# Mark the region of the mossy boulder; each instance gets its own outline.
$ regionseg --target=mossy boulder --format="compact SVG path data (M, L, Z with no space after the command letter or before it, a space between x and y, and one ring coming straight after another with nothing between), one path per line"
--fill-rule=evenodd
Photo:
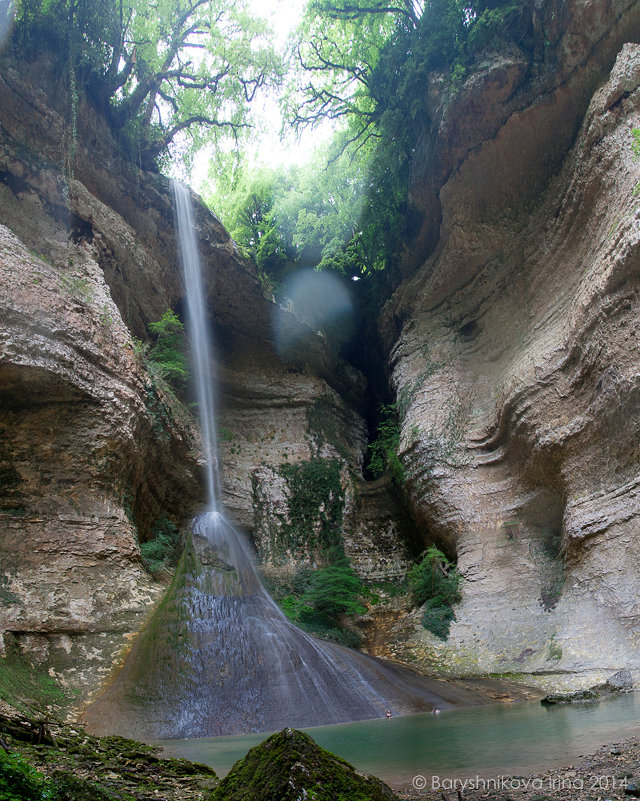
M212 795L212 801L298 801L302 799L309 801L393 801L397 798L388 786L378 779L360 774L348 763L320 747L305 733L288 728L270 737L249 751L245 757L237 762Z
M592 688L568 693L557 693L547 695L541 699L540 704L547 706L561 704L565 704L581 702L596 701L600 699L600 694L596 689Z

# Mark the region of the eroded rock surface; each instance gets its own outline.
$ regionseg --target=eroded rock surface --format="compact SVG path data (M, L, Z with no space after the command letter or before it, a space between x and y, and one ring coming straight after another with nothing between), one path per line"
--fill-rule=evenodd
M63 78L55 78L54 60L43 52L35 64L14 63L6 57L0 76L0 331L0 649L20 654L80 692L78 703L98 689L121 659L166 588L144 570L138 545L162 515L185 524L203 501L200 436L191 413L153 378L144 359L143 342L149 340L149 325L170 308L183 312L184 292L179 270L170 183L161 176L141 171L129 160L98 112L80 99L74 161L70 166L69 109ZM196 199L195 211L220 375L220 437L224 503L236 521L254 534L259 553L268 559L264 546L278 492L285 467L318 459L339 469L339 513L344 521L355 521L356 498L352 476L359 472L366 435L362 419L342 398L359 398L365 382L310 328L266 298L254 267L242 257L219 221ZM283 363L273 342L275 319L299 345ZM360 537L363 566L375 558L375 545ZM288 553L293 563L300 563L310 556L305 548Z
M440 191L442 222L437 250L397 292L386 317L386 334L392 339L392 326L405 319L392 351L393 379L404 414L401 448L410 473L407 487L416 515L443 545L458 552L463 597L447 644L438 643L422 629L416 612L413 633L397 630L405 657L454 673L489 672L536 675L548 686L592 684L619 668L640 668L638 566L638 378L640 371L637 342L640 253L640 212L636 188L640 174L632 155L631 128L640 124L640 46L624 45L608 81L594 95L577 139L563 167L529 214L509 198L513 187L529 192L526 175L548 170L544 148L534 158L523 145L525 135L540 148L553 120L535 122L539 103L519 120L515 112L495 135L464 157ZM568 31L596 11L594 3L571 3L574 13ZM515 183L499 183L512 165L525 171ZM619 3L621 19L631 20Z
M106 283L91 245L60 238L56 245L65 256L63 263L52 263L31 252L6 226L0 226L0 313L3 323L0 335L0 561L2 565L2 604L0 611L3 647L18 649L78 689L86 690L104 678L128 639L135 633L164 587L143 570L138 543L155 519L168 512L181 518L200 497L195 428L180 406L156 386L146 370Z

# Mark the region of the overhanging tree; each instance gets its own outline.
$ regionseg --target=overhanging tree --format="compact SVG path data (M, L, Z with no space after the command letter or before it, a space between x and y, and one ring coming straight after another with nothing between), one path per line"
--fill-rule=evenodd
M392 261L407 220L406 203L410 160L420 131L430 125L426 101L429 73L442 71L452 91L456 91L478 51L502 45L518 27L514 20L527 12L527 4L512 0L312 0L291 47L291 81L284 108L294 128L314 127L326 120L342 126L342 149L351 160L360 159L369 168L367 195L357 227L358 246L365 272L372 272Z
M189 138L192 151L223 133L238 136L247 128L247 108L262 86L279 82L282 74L281 63L270 43L267 22L249 14L244 0L22 0L17 4L18 38L35 47L44 39L52 40L60 52L64 51L66 63L82 77L117 129L130 132L144 166L150 166L182 133Z

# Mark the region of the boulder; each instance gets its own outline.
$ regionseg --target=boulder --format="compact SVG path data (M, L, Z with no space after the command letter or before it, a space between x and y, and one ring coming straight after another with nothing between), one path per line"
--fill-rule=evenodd
M397 798L388 786L378 779L358 773L350 764L318 746L308 734L287 727L250 750L245 757L237 762L212 795L212 801L296 801L308 798L317 801L333 801L338 798L348 798L352 801L392 801Z

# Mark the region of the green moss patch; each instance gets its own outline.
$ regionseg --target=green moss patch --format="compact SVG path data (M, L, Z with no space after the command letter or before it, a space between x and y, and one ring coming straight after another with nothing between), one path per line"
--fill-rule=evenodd
M49 712L61 714L75 701L75 694L64 688L53 678L40 668L32 665L9 643L7 656L0 659L0 698L13 708L26 714ZM5 639L9 640L9 635L5 634Z
M344 492L341 482L341 463L336 459L316 458L294 464L282 464L278 471L287 483L289 513L288 520L283 523L281 534L281 547L296 553L318 550L322 551L340 544L344 507Z
M358 774L350 764L318 746L308 734L288 728L273 735L259 745L250 750L244 758L237 762L213 794L212 801L297 801L302 798L312 801L392 801L397 798L388 786L378 779Z

